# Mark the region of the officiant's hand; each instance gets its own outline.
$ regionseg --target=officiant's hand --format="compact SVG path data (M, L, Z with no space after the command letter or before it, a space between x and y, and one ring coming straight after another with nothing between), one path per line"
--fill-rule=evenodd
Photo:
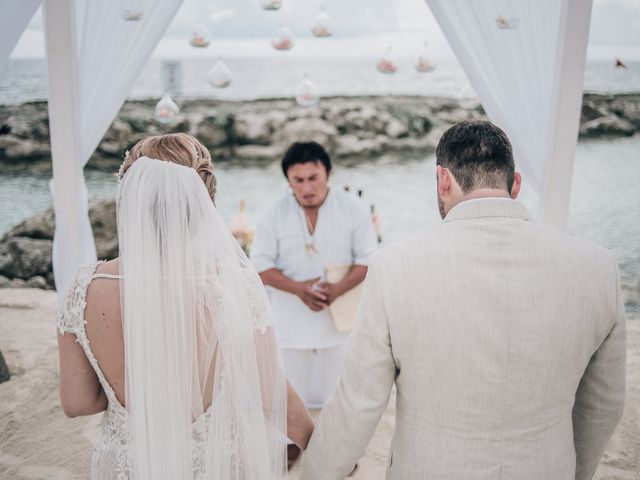
M312 279L302 282L298 282L298 290L296 293L299 297L308 307L314 311L320 311L327 307L327 297L318 287L313 285L318 282L319 278Z
M339 284L335 283L324 282L320 282L317 286L317 291L318 291L326 296L326 304L329 305L338 297L345 293L340 290Z

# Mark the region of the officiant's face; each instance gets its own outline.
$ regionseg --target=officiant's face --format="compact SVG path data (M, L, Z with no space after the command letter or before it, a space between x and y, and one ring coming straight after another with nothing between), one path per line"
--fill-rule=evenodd
M287 171L287 178L297 200L303 207L310 208L315 208L321 206L325 199L328 191L328 173L322 163L318 161L291 165Z

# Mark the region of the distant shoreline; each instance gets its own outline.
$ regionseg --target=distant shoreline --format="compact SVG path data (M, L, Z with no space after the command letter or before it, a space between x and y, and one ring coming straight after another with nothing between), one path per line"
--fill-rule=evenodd
M272 161L280 157L291 141L315 140L325 145L335 158L363 158L401 152L432 153L442 132L452 124L465 119L485 118L484 110L477 99L461 99L431 96L324 96L318 104L311 108L298 106L291 98L268 98L253 100L234 101L205 98L175 98L181 109L179 117L170 125L159 124L154 119L153 112L157 99L127 100L89 162L86 168L113 171L121 161L125 151L142 138L151 135L181 131L195 135L208 147L216 161ZM0 105L0 171L49 171L51 167L47 102L38 101L14 105ZM611 138L632 136L640 132L640 93L599 94L584 93L580 138Z

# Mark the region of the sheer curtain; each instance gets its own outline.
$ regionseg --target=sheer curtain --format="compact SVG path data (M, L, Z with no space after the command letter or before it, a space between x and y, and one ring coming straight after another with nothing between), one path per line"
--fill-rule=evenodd
M9 57L23 32L26 28L30 20L42 2L42 0L0 0L0 71Z
M566 225L573 163L577 141L581 103L585 58L591 7L591 0L485 0L426 0L480 99L489 118L506 131L513 144L517 167L523 174L524 184L521 196L537 220L562 229ZM516 28L499 28L496 20L499 16L518 19Z
M88 215L87 194L83 173L83 169L124 102L129 91L181 4L183 0L164 0L160 2L149 0L58 0L45 3L45 19L49 68L49 106L53 168L52 191L56 220L53 248L53 264L56 287L60 295L64 294L78 265L95 260L96 252ZM122 14L128 3L141 5L144 13L140 21L124 21Z

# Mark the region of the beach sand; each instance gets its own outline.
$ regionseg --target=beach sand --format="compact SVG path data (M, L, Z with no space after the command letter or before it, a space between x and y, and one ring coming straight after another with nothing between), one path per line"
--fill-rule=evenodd
M53 480L89 478L91 450L97 438L100 415L70 419L65 417L59 405L58 394L57 349L54 325L56 297L54 292L38 290L6 290L0 290L0 348L13 375L11 380L0 385L0 479L42 479ZM609 445L602 462L594 478L598 480L640 480L640 319L628 322L628 381L627 402L624 416ZM388 450L394 426L394 399L392 398L363 459L359 463L359 470L353 478L357 480L375 480L384 478L388 456ZM298 465L289 474L290 479L298 479Z

